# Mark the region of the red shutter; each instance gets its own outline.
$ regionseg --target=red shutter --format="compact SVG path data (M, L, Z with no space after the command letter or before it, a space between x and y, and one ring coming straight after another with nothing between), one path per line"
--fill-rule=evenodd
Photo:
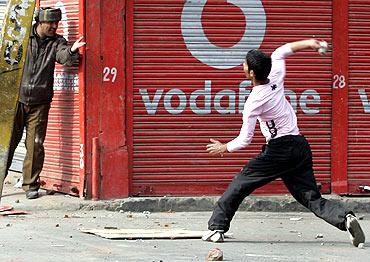
M79 91L78 70L77 65L73 67L65 67L58 64L55 71L54 89L55 93L49 116L49 120L45 145L45 161L43 170L41 177L43 188L50 189L71 194L79 194L80 149L79 136L80 138L79 115ZM58 33L64 36L69 42L73 43L77 38L79 30L78 26L79 12L79 0L47 1L40 0L40 7L50 6L57 7L62 10L62 20L59 24Z
M350 194L369 194L369 191L364 191L364 186L370 187L370 131L370 88L369 84L370 60L370 5L369 1L350 0L349 21L349 105L349 132L348 155L348 182Z
M132 56L132 64L128 66L128 71L132 70L132 86L127 86L133 98L128 100L134 114L128 118L132 119L132 195L189 195L218 194L222 193L235 174L254 156L259 153L264 140L257 126L252 145L238 153L228 154L223 158L210 157L205 151L205 147L211 137L226 142L237 135L241 126L241 107L250 87L244 76L241 64L247 51L247 47L256 48L261 44L261 49L269 53L282 44L314 36L331 42L332 26L332 1L299 1L299 5L286 1L248 1L203 1L135 0L128 3L128 24L132 23L132 28L128 27L128 39L132 38L134 42L128 42L128 54ZM301 131L311 143L314 157L314 167L318 181L323 184L323 192L330 192L331 74L331 55L322 57L312 51L306 51L288 58L286 84L287 94L297 112ZM266 194L282 193L286 191L281 182L277 181L257 191ZM236 45L242 39L241 45ZM203 13L200 9L204 5Z

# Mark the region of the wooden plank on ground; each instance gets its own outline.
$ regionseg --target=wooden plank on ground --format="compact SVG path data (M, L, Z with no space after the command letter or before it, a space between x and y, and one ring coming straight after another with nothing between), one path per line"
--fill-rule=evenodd
M8 210L10 211L6 211L0 212L0 216L10 216L21 215L25 215L29 214L29 212L20 210Z
M104 238L111 239L199 239L207 232L203 231L194 231L182 229L80 229L81 232L86 233L93 234Z
M9 211L13 209L13 207L9 205L1 205L0 208L0 212Z

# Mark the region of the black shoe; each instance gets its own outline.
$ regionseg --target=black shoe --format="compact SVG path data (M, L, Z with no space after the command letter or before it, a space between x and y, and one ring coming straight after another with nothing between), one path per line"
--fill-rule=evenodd
M26 198L29 199L37 199L39 196L38 191L27 191L26 194Z

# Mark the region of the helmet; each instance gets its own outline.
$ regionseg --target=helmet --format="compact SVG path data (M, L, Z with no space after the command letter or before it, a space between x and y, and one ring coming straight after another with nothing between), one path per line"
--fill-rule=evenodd
M62 17L62 13L60 9L59 8L43 7L44 8L40 8L37 12L36 10L35 18L36 22L58 22L60 21Z

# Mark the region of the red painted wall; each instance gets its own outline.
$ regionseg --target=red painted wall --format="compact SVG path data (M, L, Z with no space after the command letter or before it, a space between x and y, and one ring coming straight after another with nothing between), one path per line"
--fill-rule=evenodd
M234 59L242 58L241 52L234 57L230 55L227 61L232 66L220 67L211 65L210 59L202 60L187 42L193 37L202 51L213 45L217 47L208 57L217 56L217 52L231 48L241 40L244 33L252 35L248 43L259 42L259 47L268 53L284 43L311 37L327 40L332 48L324 58L310 51L297 54L287 60L287 73L286 83L287 95L297 112L300 129L312 145L316 178L322 185L322 193L346 194L367 179L362 173L357 175L354 164L365 160L357 160L348 148L348 126L351 130L351 143L358 141L353 123L351 128L348 109L348 91L351 76L349 72L348 19L350 1L355 12L362 1L347 0L319 1L297 1L300 5L293 5L294 1L256 0L252 3L261 3L266 21L263 35L255 28L262 27L260 17L242 14L252 6L237 6L222 0L205 1L199 24L196 13L199 8L190 1L176 0L119 0L111 1L89 0L86 4L86 103L86 156L85 163L87 183L87 195L90 196L92 165L92 138L99 137L99 151L96 159L99 164L101 198L117 198L131 195L152 196L175 195L209 195L222 193L236 172L252 157L258 153L264 141L257 126L256 135L251 147L220 159L210 158L204 150L210 136L225 142L237 135L241 122L239 111L240 101L246 98L249 85L244 79L241 64L233 64ZM268 194L286 193L284 186L278 181L260 189L257 193ZM357 34L352 39L352 58L355 67L359 62L356 50L362 46L356 43ZM356 82L367 86L355 71ZM209 102L205 96L206 87L210 87ZM187 36L183 26L192 28ZM202 29L208 41L204 42L204 37L197 27ZM349 178L362 179L349 182ZM349 168L347 158L352 159ZM352 173L348 178L348 167Z
M77 63L73 66L69 67L56 64L56 68L54 76L54 96L49 115L47 133L45 141L45 160L43 170L40 176L42 188L62 192L73 195L81 195L83 192L81 186L80 173L81 167L80 148L81 142L79 138L80 134L80 122L84 121L80 114L80 106L79 73L83 69ZM43 7L47 6L60 8L62 12L62 20L60 21L57 33L61 35L71 44L79 37L80 30L79 21L84 16L80 16L80 5L78 0L64 0L60 1L52 0L37 1L37 5Z
M86 40L88 44L86 50L86 86L86 128L87 132L86 139L86 162L87 182L88 196L91 183L91 173L92 157L91 153L92 145L92 140L95 136L99 138L99 151L98 158L100 169L100 198L114 198L128 196L128 190L127 149L125 132L126 124L125 115L126 117L125 101L126 97L125 88L125 61L124 57L125 47L125 2L120 0L107 1L89 0L86 5Z

